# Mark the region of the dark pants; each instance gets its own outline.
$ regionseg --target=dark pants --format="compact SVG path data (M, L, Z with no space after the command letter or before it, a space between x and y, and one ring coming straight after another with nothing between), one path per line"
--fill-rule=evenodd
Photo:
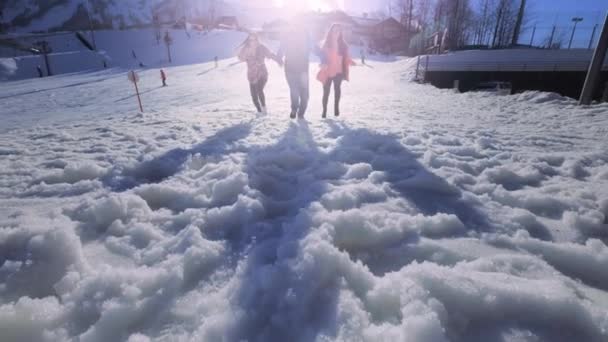
M292 116L299 115L297 116L303 117L307 109L309 98L309 76L308 71L294 72L290 71L286 71L286 78L290 89L291 105L291 112Z
M335 98L334 105L334 112L335 116L339 116L340 113L339 106L341 95L341 84L344 79L342 73L330 79L323 85L323 117L325 117L327 113L327 108L332 82L334 86L334 94Z
M264 89L267 82L267 76L265 76L256 83L250 83L250 90L253 102L258 112L262 112L262 107L266 107Z

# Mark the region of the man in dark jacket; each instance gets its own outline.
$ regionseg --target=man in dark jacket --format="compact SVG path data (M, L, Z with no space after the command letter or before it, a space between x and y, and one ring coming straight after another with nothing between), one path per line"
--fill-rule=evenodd
M309 98L309 57L311 50L317 51L313 47L310 37L305 27L300 23L295 23L284 36L277 56L282 60L284 56L284 63L286 78L290 88L291 102L291 118L297 117L303 118L307 109Z

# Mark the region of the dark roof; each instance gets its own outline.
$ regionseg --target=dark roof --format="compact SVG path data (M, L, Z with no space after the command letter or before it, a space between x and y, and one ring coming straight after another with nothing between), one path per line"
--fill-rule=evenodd
M368 18L362 17L352 17L353 21L358 25L364 27L371 27L376 25L380 23L382 21L379 19L372 18L366 17Z

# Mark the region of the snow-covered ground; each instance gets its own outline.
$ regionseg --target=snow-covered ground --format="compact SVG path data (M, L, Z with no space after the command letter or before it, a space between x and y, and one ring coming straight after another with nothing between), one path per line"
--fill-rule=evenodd
M145 112L141 116L125 73L114 70L0 84L0 329L3 341L149 341L607 341L608 330L608 104L580 108L574 101L551 94L531 92L503 97L455 93L409 82L415 61L407 60L355 68L343 92L343 118L320 120L320 85L312 80L312 100L307 122L288 120L288 90L281 69L271 63L267 95L270 113L260 117L252 112L243 66L232 59L215 68L209 63L168 69L170 87L161 88L157 69L142 72L140 84Z

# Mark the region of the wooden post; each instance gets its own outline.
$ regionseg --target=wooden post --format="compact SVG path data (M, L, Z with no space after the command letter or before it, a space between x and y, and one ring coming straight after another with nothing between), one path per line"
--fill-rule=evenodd
M429 65L429 57L427 54L426 59L426 63L424 75L424 83L427 83L428 81L428 77L427 77Z
M588 49L591 50L593 46L593 42L595 38L596 30L597 32L597 26L599 25L595 24L593 29L591 37L589 44Z
M604 91L602 99L602 102L606 103L607 101L608 103L608 82L605 83Z
M42 41L41 45L42 51L43 56L47 72L47 76L53 76L53 75L50 64L49 58L48 54L52 52L47 41Z
M419 56L418 55L417 62L416 71L416 75L415 77L416 81L419 81L419 77L420 61L421 57Z
M137 84L139 80L139 76L134 72L136 71L130 71L128 77L129 80L134 84L138 101L139 107L141 112L143 113L143 108L141 99Z
M608 48L608 14L607 14L603 28L593 57L590 65L580 99L580 105L587 105L591 104L595 90L597 87L600 80L600 76Z
M134 82L135 87L138 100L140 111L141 112L143 113L143 108L141 100L140 95L138 88L137 82Z

